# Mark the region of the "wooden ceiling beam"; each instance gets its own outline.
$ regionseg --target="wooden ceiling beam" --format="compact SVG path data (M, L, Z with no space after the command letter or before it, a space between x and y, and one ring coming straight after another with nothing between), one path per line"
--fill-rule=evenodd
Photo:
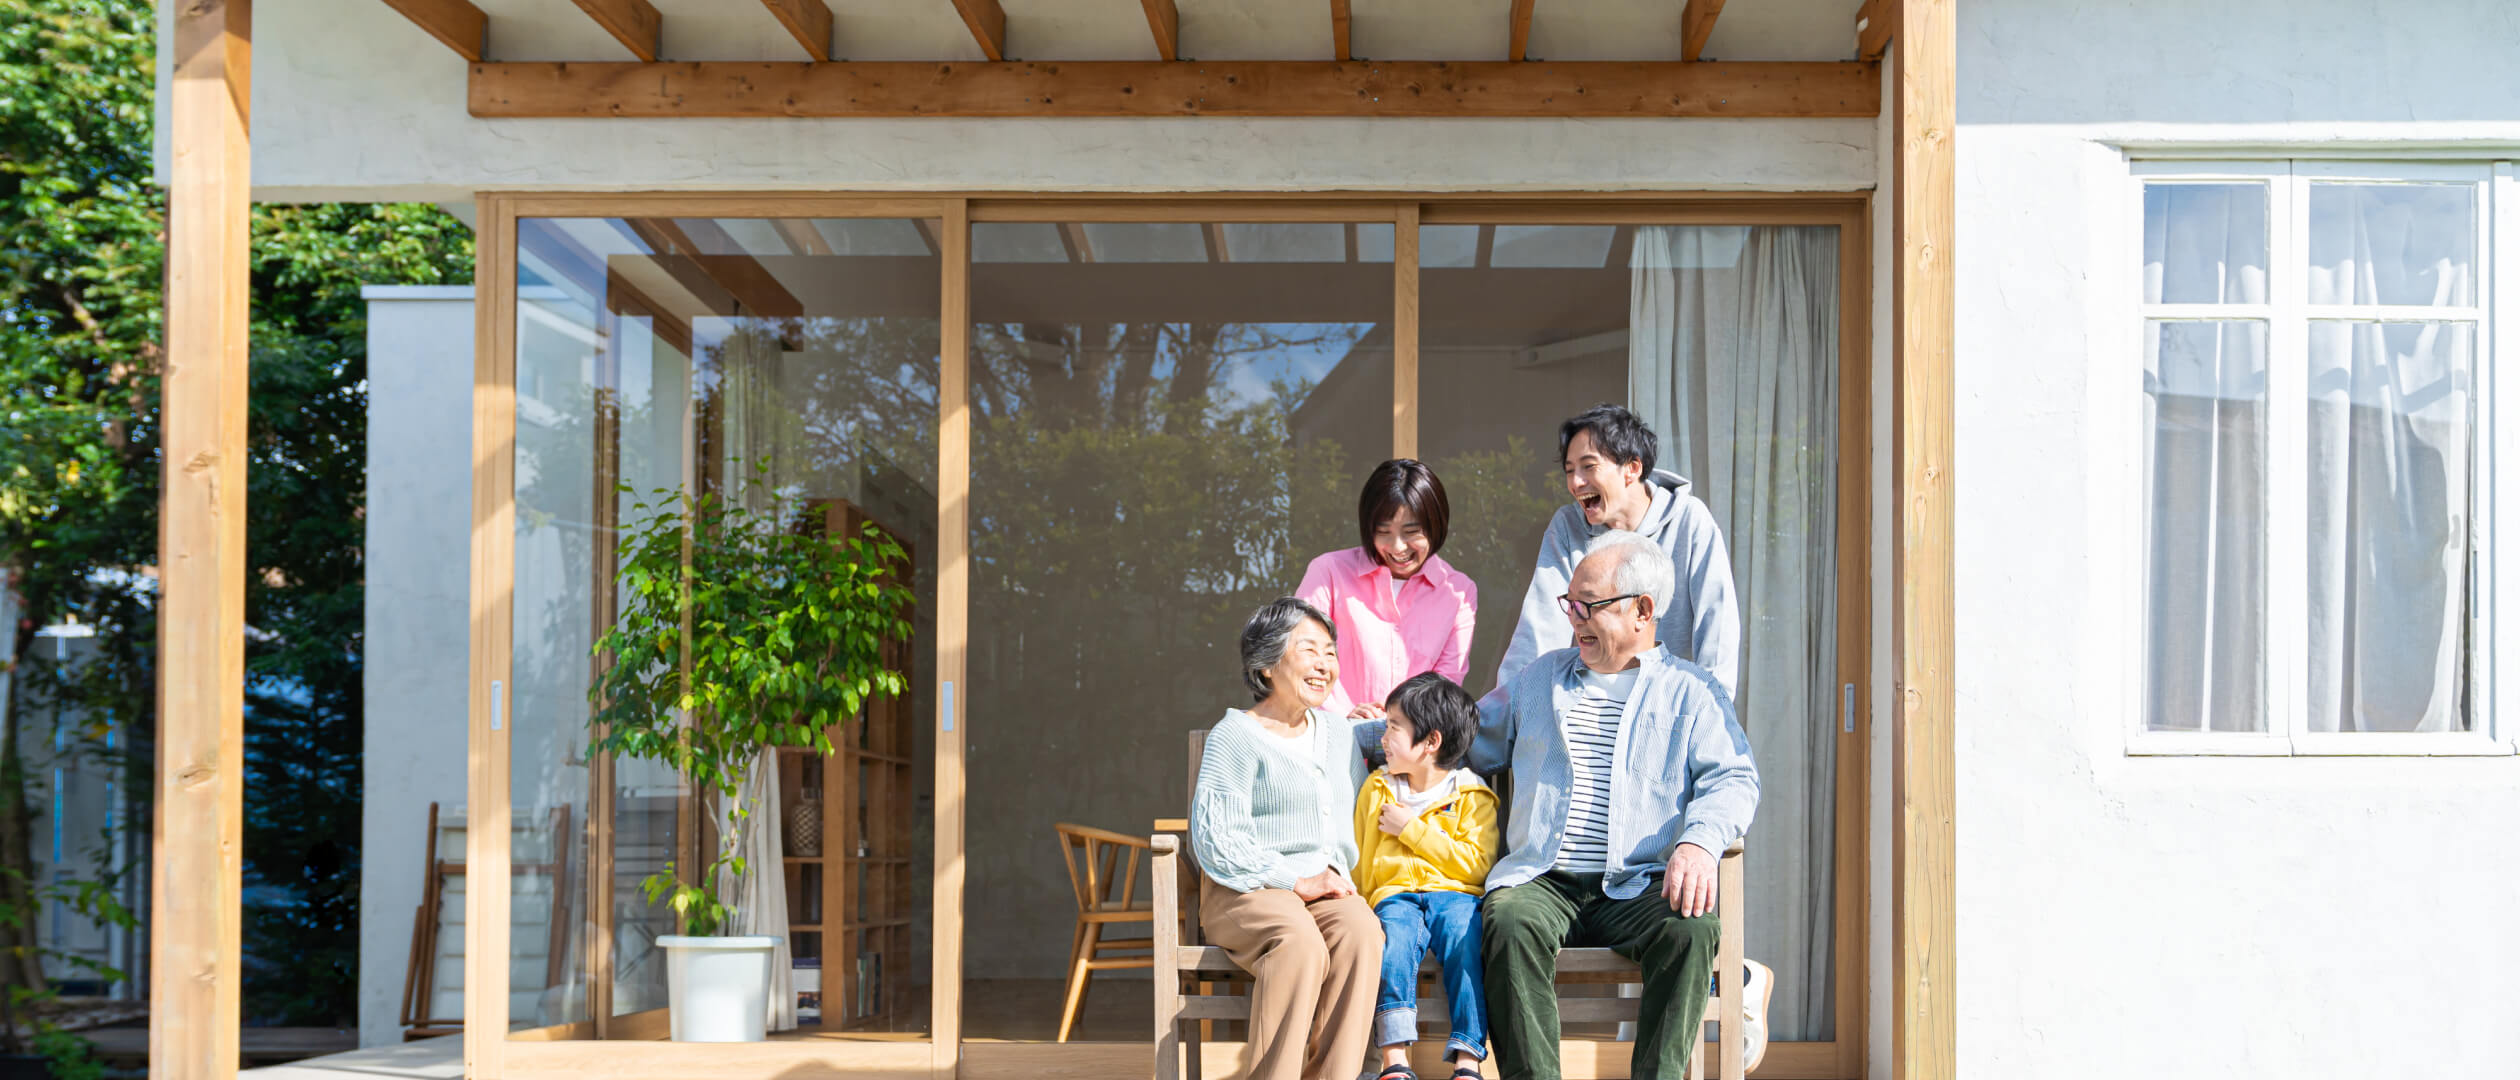
M747 254L711 254L711 249L721 252L742 250L713 222L695 220L682 223L662 218L615 219L653 253L654 259L715 314L740 314L772 318L794 318L803 315L802 305L758 260Z
M1179 15L1175 0L1141 0L1161 59L1171 61L1179 60Z
M1886 52L1891 39L1895 13L1892 0L1866 0L1857 13L1858 56L1865 61L1879 61Z
M468 111L478 118L1116 117L1168 116L1722 118L1877 117L1881 95L1878 64L1858 62L1732 62L1715 65L1662 62L1247 62L928 63L922 62L484 63L472 67Z
M479 63L486 59L487 18L482 11L467 0L384 0L384 2L468 61Z
M763 0L764 4L798 42L813 61L828 62L832 59L832 38L833 16L824 0Z
M1005 61L1006 16L998 0L952 0L955 6L988 60Z
M658 59L661 36L661 16L648 0L572 0L575 4L641 61L654 62Z
M1702 53L1723 8L1725 0L1686 0L1682 15L1683 60L1693 62L1701 59Z
M1330 0L1329 4L1335 60L1342 62L1352 60L1351 37L1352 18L1349 0Z
M1224 223L1212 222L1202 223L1202 237L1207 261L1214 263L1227 263L1232 261Z
M1508 60L1518 62L1526 60L1532 19L1536 0L1513 0L1509 15L1509 41Z

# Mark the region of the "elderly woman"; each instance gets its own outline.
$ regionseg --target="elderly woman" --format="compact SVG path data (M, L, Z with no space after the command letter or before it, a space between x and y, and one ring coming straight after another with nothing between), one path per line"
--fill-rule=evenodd
M1352 1080L1366 1054L1383 945L1379 922L1348 876L1358 856L1351 815L1365 769L1349 723L1322 708L1337 680L1338 664L1331 622L1318 608L1292 597L1276 600L1252 615L1241 636L1242 675L1257 704L1228 711L1209 734L1191 807L1191 844L1202 870L1200 920L1205 935L1255 978L1249 1028L1253 1080Z

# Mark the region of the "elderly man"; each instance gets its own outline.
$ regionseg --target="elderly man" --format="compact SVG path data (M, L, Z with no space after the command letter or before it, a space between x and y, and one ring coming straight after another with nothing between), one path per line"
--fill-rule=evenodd
M1484 713L1470 764L1482 774L1511 766L1514 788L1503 857L1490 873L1483 909L1486 982L1499 1068L1505 1080L1559 1080L1559 1018L1553 985L1556 953L1562 947L1608 947L1641 965L1644 979L1632 1076L1684 1077L1705 1011L1718 937L1715 904L1718 857L1746 834L1760 789L1748 742L1722 684L1704 668L1673 654L1658 637L1658 622L1675 593L1675 566L1660 544L1638 533L1613 530L1594 538L1558 601L1575 646L1537 656L1509 685L1501 707Z

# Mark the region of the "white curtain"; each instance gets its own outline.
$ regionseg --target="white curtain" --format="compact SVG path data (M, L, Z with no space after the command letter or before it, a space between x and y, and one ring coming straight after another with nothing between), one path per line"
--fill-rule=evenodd
M2147 727L2158 730L2245 732L2266 730L2266 522L2268 485L2266 329L2262 322L2177 322L2150 323L2144 336L2145 534L2147 571L2145 630Z
M719 895L735 897L736 916L726 932L734 936L757 935L772 937L777 943L772 954L767 1023L769 1031L786 1031L797 1027L797 995L795 991L782 857L782 812L775 750L765 748L758 756L736 798L749 809L736 845L746 863L744 874L720 870ZM728 807L721 802L716 811L716 826L720 836L737 835L729 830L737 828Z
M1643 227L1632 248L1629 404L1661 437L1663 466L1689 478L1727 537L1743 608L1744 643L1736 705L1760 767L1764 794L1746 848L1747 952L1778 973L1769 1021L1778 1040L1834 1039L1833 927L1836 747L1840 721L1836 610L1839 250L1835 227Z

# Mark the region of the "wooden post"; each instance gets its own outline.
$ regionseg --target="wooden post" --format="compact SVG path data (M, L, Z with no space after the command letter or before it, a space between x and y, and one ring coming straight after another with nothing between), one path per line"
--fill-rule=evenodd
M476 327L473 444L472 535L469 600L471 652L468 712L464 962L464 1058L466 1080L496 1080L505 1075L504 1054L509 1023L511 836L510 740L512 736L515 437L516 219L513 205L496 195L477 198L475 295Z
M1392 439L1391 456L1397 459L1417 457L1418 433L1420 249L1420 207L1415 203L1401 205L1396 214L1394 238L1394 285Z
M249 0L190 0L174 15L166 270L166 366L162 390L163 497L159 536L160 603L152 920L150 1075L163 1080L233 1078L239 1067L246 453L248 383L251 6Z
M936 611L938 701L935 760L931 1068L936 1080L954 1080L959 1064L964 932L965 735L971 697L966 679L968 614L971 423L969 365L971 323L969 282L970 222L969 202L957 200L947 209L940 232L943 285L940 310L940 413Z
M1956 1073L1954 853L1953 506L1952 502L1954 277L1953 272L1955 75L1956 29L1953 0L1902 0L1894 29L1895 92L1896 362L1898 387L1896 512L1898 516L1896 638L1900 707L1894 750L1893 1076L1899 1080L1947 1080Z

